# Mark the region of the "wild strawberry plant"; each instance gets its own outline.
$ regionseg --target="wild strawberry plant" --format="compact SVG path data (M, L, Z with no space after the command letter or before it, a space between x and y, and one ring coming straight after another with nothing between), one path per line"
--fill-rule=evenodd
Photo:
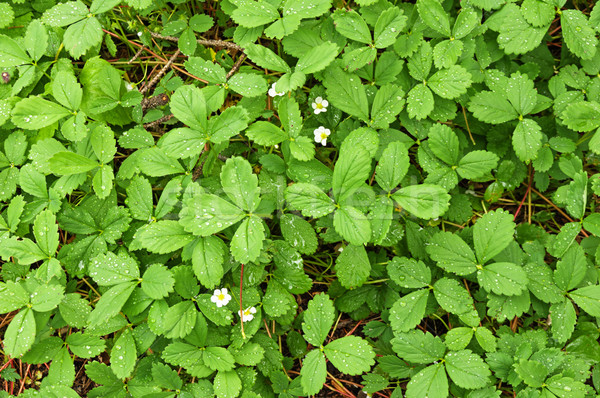
M572 398L600 396L600 218L598 214L600 135L600 8L591 2L556 0L418 0L414 3L383 0L226 0L218 1L80 0L0 3L0 261L1 396L46 397L241 397L366 396L423 398L466 397Z

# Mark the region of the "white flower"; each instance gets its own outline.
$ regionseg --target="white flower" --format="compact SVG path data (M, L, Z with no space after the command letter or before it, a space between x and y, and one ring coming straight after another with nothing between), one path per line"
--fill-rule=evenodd
M130 83L125 83L126 90L129 91L133 90L134 86Z
M269 96L273 97L277 96L281 96L285 95L285 92L277 92L275 88L276 84L277 83L273 83L271 87L268 91Z
M314 100L316 101L312 103L312 107L313 109L315 114L318 114L322 112L326 112L329 104L328 101L319 96Z
M140 37L144 34L140 31L138 32L137 33L138 37Z
M250 307L248 308L242 312L243 311L238 311L239 316L240 315L242 322L246 322L251 321L254 317L254 315L257 311L255 307Z
M318 126L320 127L316 129L315 128L314 133L315 142L320 143L324 146L327 144L327 138L330 136L331 132L329 129L322 127L324 126Z
M231 299L232 297L228 294L228 290L227 288L223 288L221 289L216 289L211 297L211 302L216 303L217 307L221 307L227 305Z

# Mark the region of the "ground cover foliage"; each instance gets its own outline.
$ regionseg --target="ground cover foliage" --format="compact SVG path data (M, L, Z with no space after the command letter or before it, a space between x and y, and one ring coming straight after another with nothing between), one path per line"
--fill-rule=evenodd
M464 397L595 397L600 395L600 284L600 217L598 213L600 136L600 8L591 2L559 0L419 0L412 2L361 0L245 0L203 1L97 0L13 2L0 3L0 213L0 302L2 349L0 396L47 397L235 397L366 396L423 398Z

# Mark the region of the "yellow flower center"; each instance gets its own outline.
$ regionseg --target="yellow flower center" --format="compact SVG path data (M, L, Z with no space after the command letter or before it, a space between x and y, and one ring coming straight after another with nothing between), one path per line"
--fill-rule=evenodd
M316 108L319 109L323 109L323 107L322 103L316 103Z
M248 310L246 310L244 311L244 315L251 315L251 312L249 308Z
M218 300L221 301L223 301L225 298L224 294L219 294L218 296Z
M328 135L325 133L321 133L321 140L326 139L327 139Z

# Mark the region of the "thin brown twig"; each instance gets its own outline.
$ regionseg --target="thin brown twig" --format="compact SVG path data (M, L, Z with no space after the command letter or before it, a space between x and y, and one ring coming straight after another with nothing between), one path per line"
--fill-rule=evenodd
M576 222L550 200L538 191L535 188L531 187L531 190L539 196L546 202L550 205L558 212L570 222ZM581 230L581 233L586 237L590 236L583 230Z
M466 125L467 130L470 138L474 146L476 144L471 132L468 121L466 113L464 106L461 106L462 110L462 111Z
M216 40L196 39L197 43L205 46L216 47L224 47L240 51L244 51L242 47L234 43L221 40ZM160 39L174 42L178 42L179 38L171 36L164 36L154 32L150 32L152 37Z
M139 49L136 53L127 63L127 64L131 64L140 56L144 49L143 45L142 47L139 48Z
M150 82L139 90L141 94L144 94L155 85L171 66L177 57L181 52L179 49L177 49L160 71L154 76Z
M172 114L168 114L170 115L166 115L160 118L155 121L148 123L147 123L142 126L147 129L150 128L152 128L160 124L169 120L175 116Z
M245 54L242 54L238 59L226 76L226 80L228 80L240 67L244 60L245 60L246 56Z

